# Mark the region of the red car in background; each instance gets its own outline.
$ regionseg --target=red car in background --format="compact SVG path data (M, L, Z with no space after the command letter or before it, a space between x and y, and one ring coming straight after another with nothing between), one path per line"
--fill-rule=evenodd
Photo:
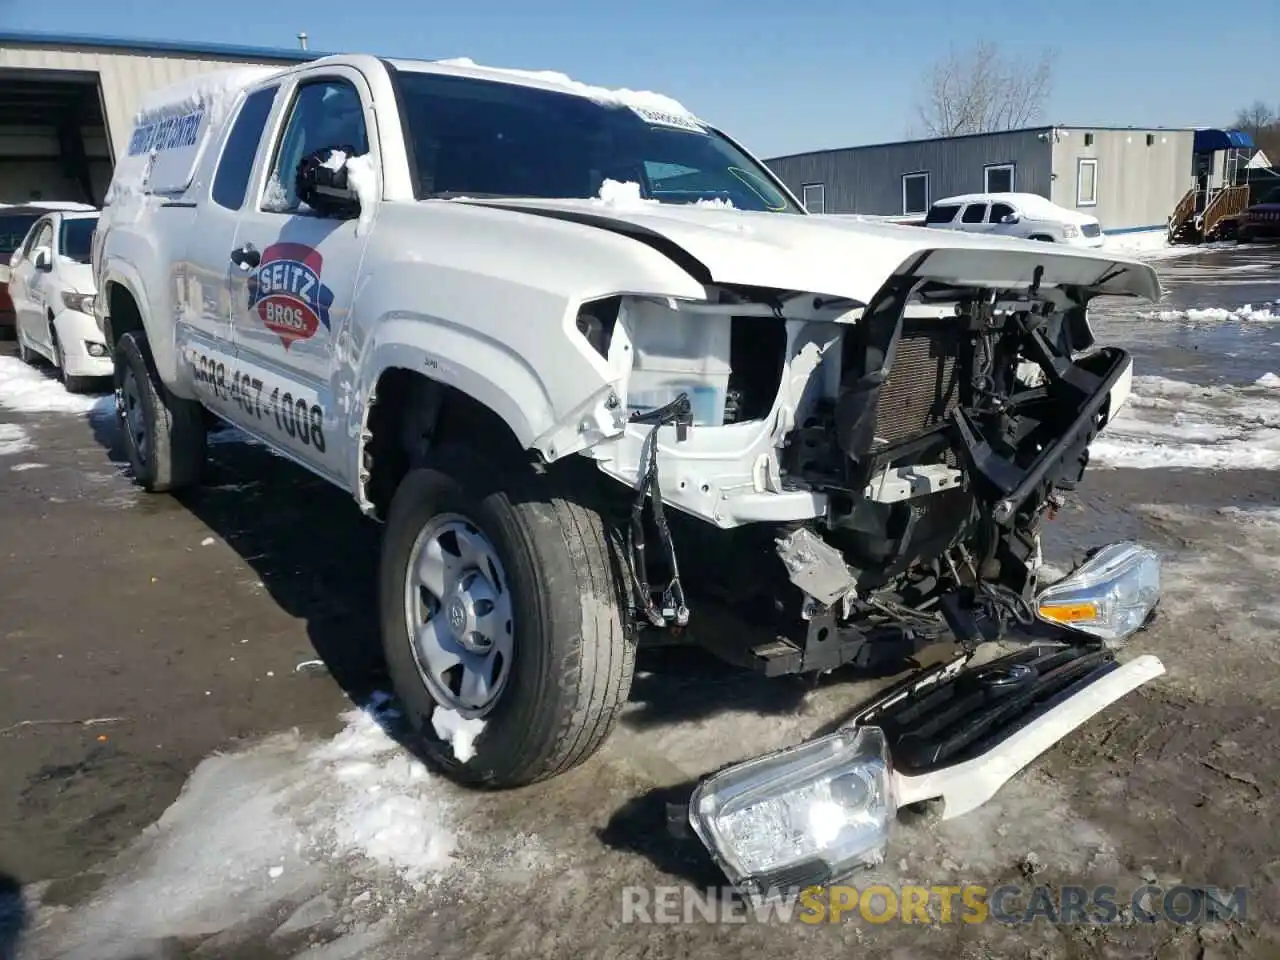
M42 216L48 212L47 208L30 205L0 206L0 338L12 338L16 329L14 309L8 291L8 264L12 253L21 246L31 226Z

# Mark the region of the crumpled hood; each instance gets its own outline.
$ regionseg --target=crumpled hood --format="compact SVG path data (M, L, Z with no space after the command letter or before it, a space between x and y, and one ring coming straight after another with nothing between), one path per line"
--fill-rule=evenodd
M920 227L802 215L741 211L708 205L674 205L643 201L612 205L599 200L469 199L457 201L573 221L654 242L672 244L695 262L688 265L703 282L757 286L847 297L867 304L892 274L905 273L964 285L1012 288L1030 285L1039 266L1042 286L1071 286L1096 294L1131 295L1157 301L1161 290L1155 271L1146 264L1102 251L1051 245L1040 242Z

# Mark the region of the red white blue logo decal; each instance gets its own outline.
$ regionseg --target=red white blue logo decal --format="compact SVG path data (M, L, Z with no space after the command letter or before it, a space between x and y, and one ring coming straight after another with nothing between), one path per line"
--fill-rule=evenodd
M301 244L282 242L268 247L263 251L259 265L248 281L249 307L255 310L266 327L279 337L287 350L295 341L311 339L321 326L330 330L330 312L333 296L332 291L321 282L323 258L317 250Z

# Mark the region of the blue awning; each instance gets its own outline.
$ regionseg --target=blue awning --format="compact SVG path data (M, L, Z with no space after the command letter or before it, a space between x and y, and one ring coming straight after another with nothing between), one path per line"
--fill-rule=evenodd
M1232 149L1254 149L1254 144L1251 137L1245 132L1238 130L1203 129L1195 131L1193 149L1194 153L1201 153Z

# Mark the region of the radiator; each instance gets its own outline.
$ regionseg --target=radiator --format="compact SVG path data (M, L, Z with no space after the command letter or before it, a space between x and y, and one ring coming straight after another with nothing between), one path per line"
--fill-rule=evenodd
M959 384L962 367L958 362L961 340L958 331L933 319L919 322L906 321L897 346L896 355L887 380L881 391L876 412L876 440L892 443L910 439L943 422L960 400Z

